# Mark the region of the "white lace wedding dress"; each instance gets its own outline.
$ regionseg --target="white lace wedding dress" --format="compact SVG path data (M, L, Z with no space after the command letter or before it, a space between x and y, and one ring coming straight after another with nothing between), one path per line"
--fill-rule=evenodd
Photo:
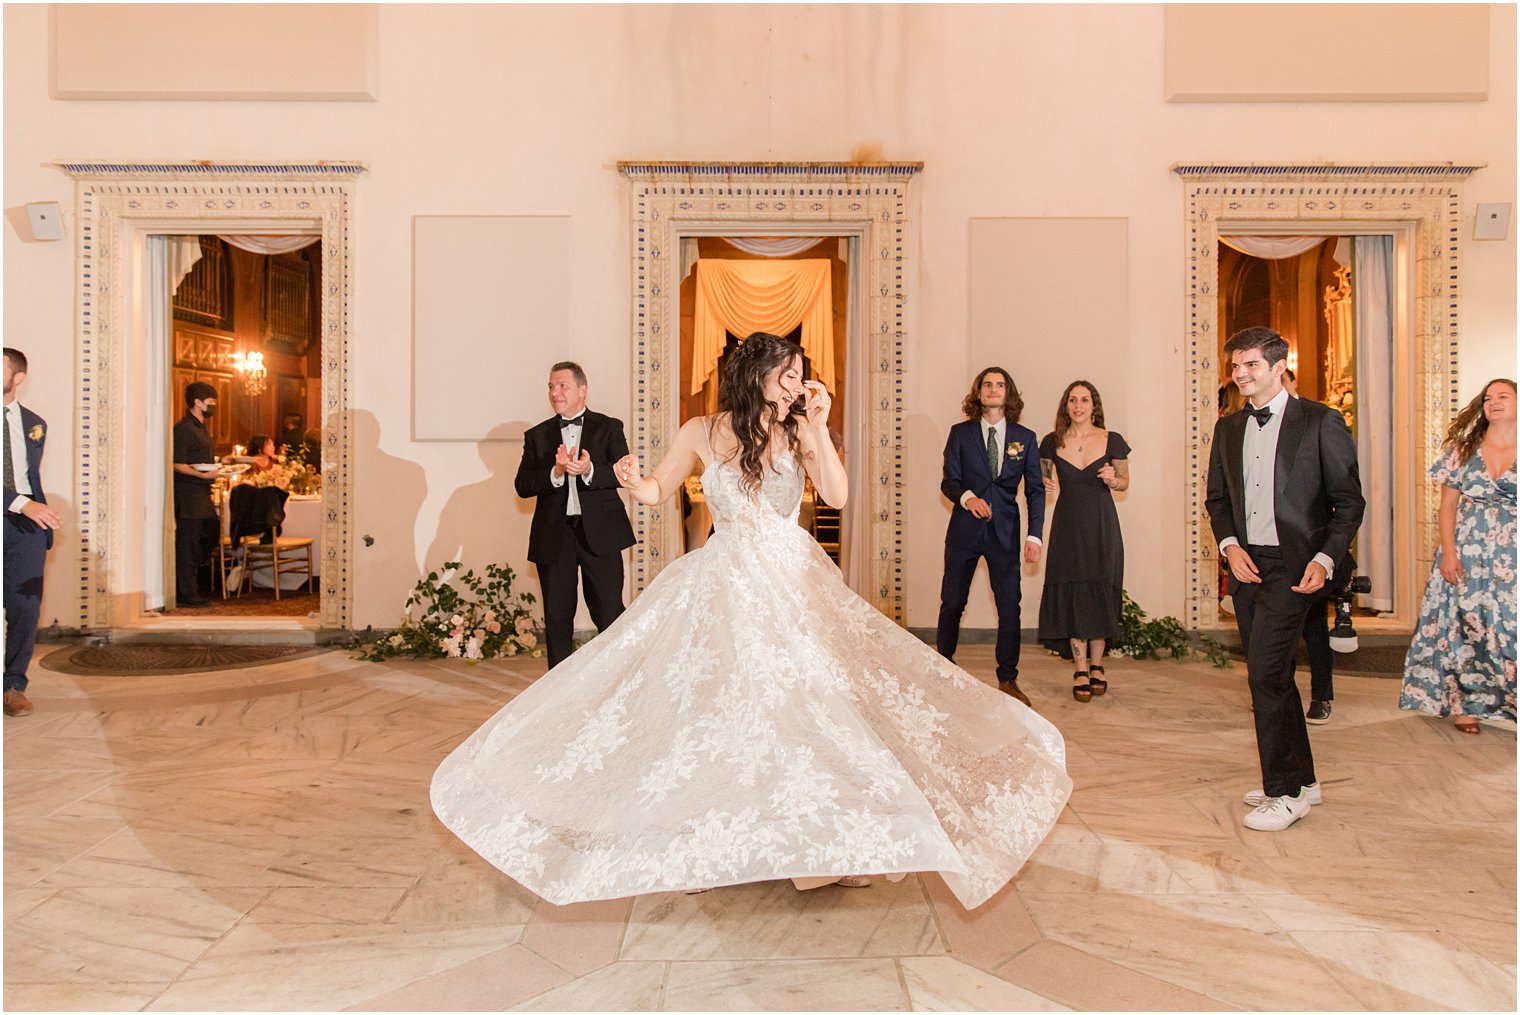
M788 452L780 457L756 501L743 493L735 464L710 464L701 480L718 529L705 546L672 562L615 624L519 695L448 756L433 778L431 797L438 818L482 857L539 895L556 904L775 879L938 870L965 907L977 907L1010 879L1051 829L1071 792L1060 732L1029 708L949 663L852 592L821 548L796 522L804 481L800 463Z

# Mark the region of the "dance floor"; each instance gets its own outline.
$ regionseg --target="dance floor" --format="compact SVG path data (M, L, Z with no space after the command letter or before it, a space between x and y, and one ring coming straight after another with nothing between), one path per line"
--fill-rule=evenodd
M33 667L35 716L4 720L4 1005L9 1009L667 1009L1057 1010L1062 1009L1515 1009L1516 997L1516 737L1511 727L1460 737L1447 723L1398 712L1394 680L1341 678L1332 724L1311 729L1326 802L1283 834L1243 831L1241 792L1258 784L1243 674L1191 664L1114 662L1109 696L1082 706L1070 698L1068 669L1027 647L1025 690L1066 735L1076 792L1061 823L1009 889L973 913L961 910L936 876L801 893L782 882L557 908L537 900L476 857L432 818L426 788L439 758L544 670L542 662L372 664L335 652L277 665L177 677L75 677ZM991 647L967 646L960 662L990 682Z

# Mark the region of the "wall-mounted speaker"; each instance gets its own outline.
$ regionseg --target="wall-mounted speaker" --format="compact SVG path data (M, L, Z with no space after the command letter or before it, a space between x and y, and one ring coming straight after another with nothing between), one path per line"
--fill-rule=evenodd
M63 239L64 234L61 208L57 202L27 203L26 207L33 237L37 241L53 241Z

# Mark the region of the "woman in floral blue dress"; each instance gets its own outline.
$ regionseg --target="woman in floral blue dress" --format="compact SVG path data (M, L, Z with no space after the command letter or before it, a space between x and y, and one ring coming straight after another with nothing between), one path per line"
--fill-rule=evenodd
M1516 719L1516 388L1514 380L1496 379L1456 417L1448 430L1441 457L1430 474L1443 485L1439 517L1441 544L1424 596L1419 624L1407 656L1400 707L1453 718L1459 732L1478 734L1480 718Z

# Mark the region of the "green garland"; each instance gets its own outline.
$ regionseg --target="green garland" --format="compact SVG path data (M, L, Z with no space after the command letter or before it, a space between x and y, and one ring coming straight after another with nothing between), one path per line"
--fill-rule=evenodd
M1110 649L1111 654L1141 660L1168 658L1182 660L1201 655L1216 668L1226 668L1232 663L1225 645L1209 634L1197 632L1197 647L1194 639L1176 618L1167 615L1152 621L1125 590L1122 594L1121 635L1117 644Z

